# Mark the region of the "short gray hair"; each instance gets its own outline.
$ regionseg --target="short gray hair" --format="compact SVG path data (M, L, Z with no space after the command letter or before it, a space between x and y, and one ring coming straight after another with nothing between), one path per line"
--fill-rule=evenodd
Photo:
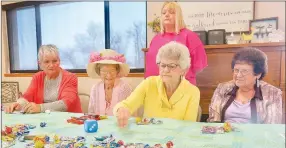
M160 48L158 53L156 57L156 62L157 64L160 63L162 58L173 58L178 59L179 63L179 66L183 69L187 69L189 68L191 64L191 60L189 50L186 46L180 43L173 41L166 44Z
M51 44L46 44L48 45L44 45L40 46L38 54L38 60L41 61L42 61L43 56L47 55L48 54L53 54L59 57L59 54L58 49L55 45Z

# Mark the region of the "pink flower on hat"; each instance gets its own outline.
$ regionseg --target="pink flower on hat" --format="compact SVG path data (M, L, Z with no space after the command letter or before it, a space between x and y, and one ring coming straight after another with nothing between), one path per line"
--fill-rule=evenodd
M94 53L91 53L89 61L90 63L103 60L113 60L118 62L125 63L126 61L126 60L123 54L119 55L111 56L105 56L105 57L101 55L101 54L97 52L92 52Z
M126 61L125 57L123 56L125 55L118 55L114 56L111 56L102 58L105 60L113 60L118 62L125 63Z
M126 60L124 54L121 54L111 49L105 49L100 52L93 52L90 54L89 63L87 67L87 72L90 77L94 78L98 78L99 76L98 72L97 74L96 65L99 64L118 64L120 68L120 70L117 76L120 78L121 77L127 76L130 71L129 65L126 62Z
M100 54L101 53L94 52L90 54L90 58L89 62L92 63L90 62L94 62L102 60L102 58Z

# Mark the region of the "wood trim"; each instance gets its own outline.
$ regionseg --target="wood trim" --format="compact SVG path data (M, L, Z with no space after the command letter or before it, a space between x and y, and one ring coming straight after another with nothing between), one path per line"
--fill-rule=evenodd
M205 49L217 49L230 48L234 48L249 47L262 47L277 46L284 46L285 44L285 42L271 42L269 43L257 43L241 44L231 44L215 45L207 45L206 44Z
M205 45L204 48L207 49L218 49L233 48L249 47L264 47L279 46L285 46L285 42L270 42L268 43L256 43L240 44L230 44L214 45ZM142 51L147 52L148 50L148 48L143 48Z
M285 78L285 51L283 52L281 52L281 61L280 74L281 72L280 79L280 88L284 90L285 92L285 83L286 85Z
M26 7L35 5L40 4L42 4L54 2L61 2L59 1L50 1L52 0L48 1L31 1L26 0L26 1L10 2L3 2L1 3L2 7L2 10L6 11L9 10L22 7Z
M3 6L4 5L9 5L10 4L22 2L23 1L10 1L12 2L8 1L1 1L1 5Z
M281 91L282 89L282 100L283 100L282 104L283 116L282 115L283 119L284 120L282 120L285 125L285 119L286 115L285 108L285 101L286 103L285 92L286 92L285 89L286 88L285 85L286 84L285 81L285 51L284 51L282 52L281 53L281 62L280 75L281 73L280 78L280 86L279 84Z
M31 77L36 73L11 73L9 74L4 74L4 77ZM126 77L144 77L144 73L131 73ZM88 77L87 73L75 73L77 77Z

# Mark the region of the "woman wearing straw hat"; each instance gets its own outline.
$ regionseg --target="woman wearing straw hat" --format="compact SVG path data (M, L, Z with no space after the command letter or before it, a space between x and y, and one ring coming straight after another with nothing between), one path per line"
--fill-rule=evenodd
M105 49L99 53L93 53L91 54L89 63L87 67L87 73L89 77L94 78L100 78L101 81L93 85L91 91L88 112L97 114L106 115L113 115L112 110L115 105L129 96L132 91L130 85L120 78L124 77L128 75L130 71L129 65L125 63L126 61L124 55L120 54L113 50L109 49Z

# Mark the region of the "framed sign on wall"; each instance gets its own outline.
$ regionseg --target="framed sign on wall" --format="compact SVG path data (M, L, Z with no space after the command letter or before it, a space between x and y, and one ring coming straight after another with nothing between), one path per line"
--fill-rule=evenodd
M206 30L220 29L224 29L228 32L238 32L240 31L245 32L249 32L249 21L254 19L254 2L178 2L182 9L185 22L189 29L194 30L200 30L204 29Z

